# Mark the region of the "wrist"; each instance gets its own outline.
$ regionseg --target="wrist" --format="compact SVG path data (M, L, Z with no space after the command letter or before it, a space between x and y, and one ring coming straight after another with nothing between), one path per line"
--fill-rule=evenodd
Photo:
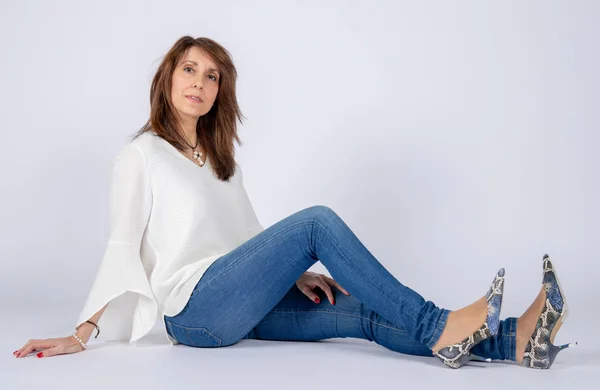
M74 334L70 336L73 338L78 345L84 350L87 348L86 343L81 338L76 335L78 334Z
M91 324L87 323L82 323L76 330L75 335L81 339L84 343L88 342L95 327Z

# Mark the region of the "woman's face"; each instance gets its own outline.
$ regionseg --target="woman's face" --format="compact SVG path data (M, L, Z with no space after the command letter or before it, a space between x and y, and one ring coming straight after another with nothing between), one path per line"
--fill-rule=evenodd
M191 47L177 65L173 73L172 80L171 100L180 116L186 119L197 119L209 112L218 94L220 73L218 72L217 67L211 59L204 51L197 47Z

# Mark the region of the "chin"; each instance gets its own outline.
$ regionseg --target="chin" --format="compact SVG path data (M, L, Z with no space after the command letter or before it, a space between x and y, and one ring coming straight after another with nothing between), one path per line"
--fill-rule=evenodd
M189 117L196 118L196 119L203 115L200 111L196 110L183 109L177 109L176 107L176 109L179 114L179 115Z

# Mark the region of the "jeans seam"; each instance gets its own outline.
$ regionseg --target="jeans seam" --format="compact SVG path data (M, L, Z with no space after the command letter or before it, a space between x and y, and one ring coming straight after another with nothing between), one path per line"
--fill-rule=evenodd
M510 321L510 327L511 329L509 337L509 359L515 361L516 361L516 343L517 319Z
M334 243L331 236L327 230L328 229L324 228L318 220L314 220L314 225L318 225L319 228L323 233L330 241L330 242ZM339 249L338 245L334 244L333 246L334 246L340 257L344 259L347 263L350 263L349 259L345 256L343 252Z
M436 325L436 330L430 341L426 344L428 348L432 349L435 344L441 335L447 321L447 316L448 318L449 311L445 309L440 309L442 310L441 319ZM319 220L314 220L314 225L317 225L324 234L333 244L335 242L331 238L331 236L327 230L321 224ZM345 255L343 253L338 247L335 243L334 246L340 256L347 262L349 262Z
M191 330L194 331L198 331L206 333L208 336L214 338L217 342L217 346L221 346L222 342L222 339L211 332L208 328L204 327L190 327L172 323L169 323L169 324L171 328L171 333L175 333L173 331L173 326L175 326L185 330L186 336L187 336L190 343L190 344L194 344L192 339L191 339L189 331Z
M509 327L503 327L503 330L501 334L503 336L512 336L516 335L515 331L513 328L513 321L510 321L509 323ZM508 331L508 333L505 332ZM509 329L506 329L507 328Z
M349 313L345 313L337 311L331 311L326 309L324 310L285 310L275 309L270 312L285 313L291 313L314 312L339 315L351 317L357 317L375 324L386 328L404 332L409 333L404 329L402 328L389 326L372 320L370 318L359 315Z
M508 360L516 361L516 339L517 323L518 319L509 317L505 320L508 325L503 327L501 334L502 338L504 339L503 344L507 350L508 356Z

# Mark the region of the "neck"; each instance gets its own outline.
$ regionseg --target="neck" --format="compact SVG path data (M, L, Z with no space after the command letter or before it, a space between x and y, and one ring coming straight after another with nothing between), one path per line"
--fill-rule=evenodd
M197 118L186 120L180 122L180 131L192 147L196 145L197 139L196 127L197 125Z

